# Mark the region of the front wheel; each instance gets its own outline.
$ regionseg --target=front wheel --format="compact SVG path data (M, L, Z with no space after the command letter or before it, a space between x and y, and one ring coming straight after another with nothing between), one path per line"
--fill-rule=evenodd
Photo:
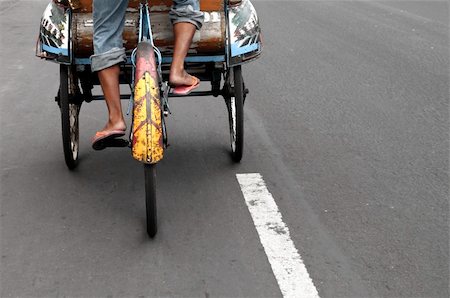
M232 93L226 101L227 105L229 120L229 125L231 145L231 154L232 160L236 162L240 162L242 158L243 154L244 142L244 99L245 95L244 90L244 85L241 66L234 66L230 71L230 84L233 84Z
M157 219L156 196L156 165L152 164L144 164L145 182L146 211L146 221L147 233L152 239L156 235L157 231Z
M72 102L71 99L74 95L69 92L70 80L74 78L69 73L69 67L65 65L60 65L60 78L59 101L61 114L62 130L63 148L66 165L70 170L75 169L78 164L79 144L79 115L81 104L79 103Z

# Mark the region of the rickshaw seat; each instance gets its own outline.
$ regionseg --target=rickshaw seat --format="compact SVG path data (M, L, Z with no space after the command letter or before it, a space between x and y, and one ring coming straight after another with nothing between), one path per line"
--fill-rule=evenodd
M205 14L205 21L202 29L195 34L189 53L189 55L210 55L223 54L225 50L225 30L226 26L224 10L224 0L200 0L201 9ZM79 58L85 58L93 55L93 43L92 0L72 0L71 4L73 8L72 28L75 56ZM172 25L169 20L168 13L172 4L172 0L149 0L150 6L152 29L154 41L156 45L161 51L163 55L170 55L173 51L173 40ZM139 11L138 11L140 0L130 0L127 13L123 37L125 50L133 50L137 45L138 41Z
M223 11L224 7L224 0L200 0L201 11L211 12L214 11ZM69 0L75 12L79 12L88 13L92 12L92 6L93 0ZM165 11L169 11L172 5L173 1L171 0L148 0L148 2L152 11L159 11L163 12ZM140 4L141 0L129 0L129 8L138 9Z

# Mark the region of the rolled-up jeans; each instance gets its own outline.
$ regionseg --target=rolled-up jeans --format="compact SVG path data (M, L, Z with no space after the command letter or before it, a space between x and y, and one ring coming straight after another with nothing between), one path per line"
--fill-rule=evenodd
M94 35L93 39L94 53L91 57L91 67L92 71L99 71L112 66L126 61L125 49L123 46L123 38L122 36L124 27L126 10L128 6L128 0L93 0L93 7ZM169 13L169 18L173 24L183 22L193 23L199 31L203 23L204 16L200 9L199 0L174 0L173 5Z

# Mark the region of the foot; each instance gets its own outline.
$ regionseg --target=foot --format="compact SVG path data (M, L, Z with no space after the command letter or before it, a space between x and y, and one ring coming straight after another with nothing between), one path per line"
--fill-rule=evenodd
M192 76L188 74L184 71L183 75L176 77L178 76L171 75L169 82L170 86L173 88L172 91L173 94L181 96L185 96L188 95L199 86L200 82L200 80L194 76Z
M94 150L102 150L108 147L108 142L113 142L116 138L124 136L126 129L126 125L124 121L120 121L115 123L109 121L101 131L98 131L92 139L92 146Z
M125 135L125 131L119 130L111 130L113 131L109 131L97 132L95 136L93 137L92 142L92 146L94 150L102 150L106 148L107 147L123 147L128 143L126 140L120 139L116 139Z
M123 119L120 121L114 122L110 121L105 125L103 129L97 132L99 134L107 134L108 132L115 131L126 131L126 125Z
M200 81L199 79L194 76L190 75L185 71L184 70L180 73L176 73L172 71L169 78L169 83L171 87L187 86L191 86L198 85Z

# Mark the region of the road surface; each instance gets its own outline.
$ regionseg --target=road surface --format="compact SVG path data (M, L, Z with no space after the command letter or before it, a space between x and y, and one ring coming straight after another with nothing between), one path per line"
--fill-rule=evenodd
M81 158L79 168L72 173L65 168L61 143L59 109L53 100L58 86L58 66L33 57L41 12L48 1L32 1L0 1L1 197L1 297L282 297L282 292L245 200L237 174L260 173L290 233L289 239L296 249L320 297L449 297L449 291L449 176L449 23L447 2L254 1L264 32L264 55L259 61L244 66L244 74L250 93L246 103L246 134L244 160L237 165L230 162L226 110L222 100L213 98L195 98L171 101L172 115L168 122L171 145L158 168L159 232L154 240L148 240L144 227L143 166L131 159L130 151L121 149L96 152L90 148L90 137L106 122L106 110L103 102L84 104L81 113Z

